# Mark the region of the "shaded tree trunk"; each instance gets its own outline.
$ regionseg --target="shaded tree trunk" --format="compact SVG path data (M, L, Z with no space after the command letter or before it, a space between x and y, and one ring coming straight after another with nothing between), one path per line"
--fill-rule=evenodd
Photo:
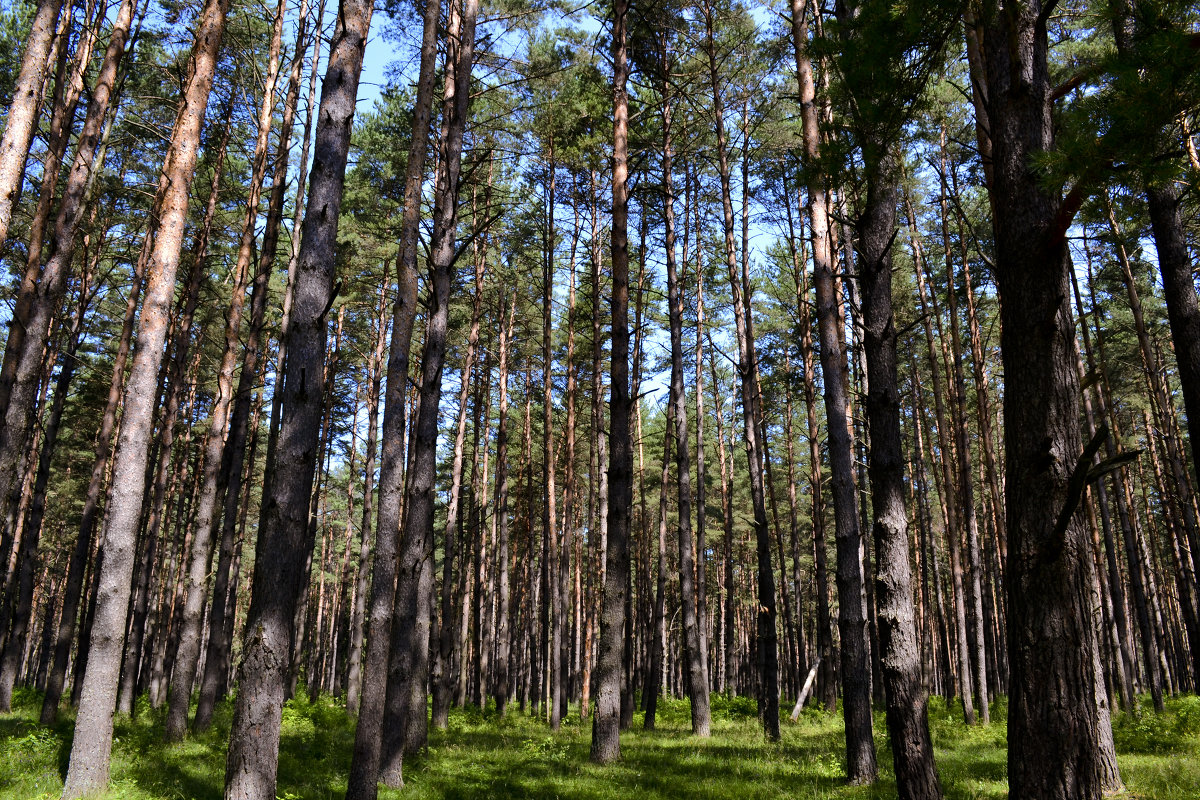
M871 715L871 671L863 562L863 540L859 530L855 496L852 445L850 428L846 360L839 335L834 261L829 234L829 211L822 177L815 169L809 172L807 189L813 237L814 282L816 291L818 328L829 440L828 445L832 479L838 566L837 578L841 640L841 674L847 750L847 776L851 783L873 783L877 774ZM802 0L792 0L791 13L792 33L800 92L805 153L810 166L819 162L819 136L812 65L808 51L808 32Z
M860 252L860 283L864 322L864 342L869 387L865 406L872 438L869 450L875 552L877 620L881 669L886 701L886 715L899 795L904 798L941 798L942 794L935 767L929 730L926 691L922 685L920 655L914 614L907 517L904 505L904 466L901 441L895 322L892 306L892 244L896 227L897 188L894 181L895 157L886 153L868 152L869 144L863 146L869 160L865 203L856 225Z
M1050 12L1039 1L994 15L984 25L988 119L994 156L992 196L996 247L995 273L1001 300L1001 342L1005 380L1006 495L1009 554L1007 569L1008 648L1011 674L1008 767L1010 791L1014 796L1049 798L1097 797L1102 794L1099 721L1094 699L1093 626L1088 592L1092 563L1071 480L1083 451L1079 429L1079 393L1074 360L1074 335L1066 283L1069 269L1065 232L1074 210L1068 202L1047 192L1030 159L1053 149L1046 30L1041 14Z
M280 724L293 636L292 626L307 553L312 549L307 517L313 482L323 397L320 380L326 361L327 313L333 302L334 252L357 91L372 6L361 0L345 0L341 5L322 90L315 141L316 148L308 194L308 207L296 270L295 295L287 338L288 357L281 392L281 423L275 452L270 454L271 483L266 488L246 625L246 638L226 765L225 796L228 800L265 800L275 796Z
M627 86L629 75L627 36L628 0L615 0L613 10L612 52L614 65L613 90L613 197L611 237L612 287L611 294L612 331L610 377L610 418L611 456L608 470L607 529L604 578L601 605L599 657L597 663L597 708L592 731L591 760L602 765L620 758L619 728L621 705L621 664L625 627L632 624L626 613L630 566L630 512L632 505L632 450L630 422L633 399L629 396L628 261L628 139L629 105Z

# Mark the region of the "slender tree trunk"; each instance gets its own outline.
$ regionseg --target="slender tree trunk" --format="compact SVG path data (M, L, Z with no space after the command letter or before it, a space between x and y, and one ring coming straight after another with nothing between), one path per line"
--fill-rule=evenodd
M92 295L89 270L81 276L79 290L80 299L70 328L67 333L68 340L41 435L41 443L28 509L25 515L14 585L7 594L12 596L11 624L7 632L0 664L0 708L5 712L11 711L12 691L19 672L26 643L26 635L32 625L36 605L34 597L39 545L43 523L50 472L65 404L77 364L76 355L80 341L85 314ZM52 608L48 607L44 627L51 628Z
M968 427L966 387L962 363L962 350L957 302L957 289L955 285L951 257L946 196L948 189L946 174L948 167L943 154L941 165L940 199L947 286L947 309L951 334L951 362L953 370L953 419L956 436L959 506L962 518L961 522L966 535L967 551L970 572L967 601L970 605L970 617L974 619L973 632L975 690L978 694L980 716L983 724L991 722L987 694L981 566L978 523L974 495L972 459ZM963 691L964 697L972 691L967 675L970 662L964 657ZM957 530L948 531L952 545L952 559L960 539ZM944 130L941 136L944 155Z
M13 89L13 100L8 110L3 135L0 139L0 249L5 244L13 212L20 195L26 161L37 124L42 95L42 85L49 62L62 0L39 0L27 38L20 71Z
M928 722L927 696L921 681L921 664L914 614L907 517L904 504L904 479L897 377L896 330L892 302L892 243L895 234L897 197L895 157L888 153L870 152L871 144L865 144L868 174L865 200L857 224L865 351L869 388L865 406L871 433L870 460L876 573L876 598L881 669L886 699L886 714L899 795L904 798L940 798L942 794L935 767Z
M495 637L494 641L495 661L492 689L498 714L504 715L511 690L509 668L512 653L511 628L509 552L510 548L509 523L508 404L508 374L509 343L512 339L516 308L514 301L510 306L508 325L501 322L498 374L499 396L496 441L496 467L494 512L497 535L496 556ZM503 300L501 306L501 320L503 316Z
M669 422L664 435L664 449L660 490L657 561L657 575L654 599L652 627L642 704L644 712L644 730L655 730L657 702L663 688L664 652L666 645L666 622L665 617L666 571L667 499L672 436L673 436ZM668 410L668 418L674 413L673 403Z
M755 350L748 282L745 274L739 276L735 249L729 167L716 53L713 37L712 7L705 4L704 11L707 32L706 45L714 108L724 221L726 258L732 295L739 352L738 369L758 560L758 597L757 648L761 703L760 714L768 740L779 739L778 686L778 668L774 574L771 564L770 535L766 513L762 446L760 434L758 399L754 388ZM747 266L743 257L743 274Z
M682 329L683 304L675 252L676 242L671 130L672 110L664 79L661 112L663 133L662 150L662 176L665 199L665 227L671 351L670 417L675 429L678 505L678 540L681 608L684 637L684 655L687 665L693 735L710 736L711 720L708 692L709 684L700 635L694 571L695 559L691 526L692 504L691 465L688 440L688 422L684 381ZM660 37L658 46L663 71L667 69L668 57L665 37ZM660 590L664 564L660 555Z
M235 450L244 450L245 422L248 418L249 384L257 375L257 343L265 313L266 276L254 277L255 291L248 356L250 365L243 364L242 380L246 405L240 443L231 436L227 445L230 406L234 403L233 375L240 346L240 331L251 267L261 192L267 168L267 150L274 107L285 6L281 2L276 8L249 186L244 221L236 260L232 272L232 286L226 324L224 349L218 373L218 392L212 407L208 449L197 512L176 663L170 688L164 734L166 741L180 741L186 733L189 705L200 656L202 618L208 593L209 566L217 527L223 534L214 585L206 671L213 669L205 712L198 711L202 729L208 726L215 697L216 672L224 623L224 606L235 531L233 525L225 528L220 510L222 495L228 486ZM235 509L240 491L229 493Z
M958 536L958 504L954 490L952 448L946 416L944 398L946 394L941 366L938 361L932 324L930 318L929 303L933 306L932 314L941 328L940 314L934 294L927 300L924 253L917 232L916 220L910 199L906 194L905 203L914 257L914 265L932 380L941 469L943 527L949 544L953 602L955 611L955 639L959 673L958 686L966 723L975 724L975 714L971 686L965 596L962 579L960 547Z
M231 800L264 800L275 796L279 735L287 669L292 647L292 623L306 554L311 550L307 517L312 486L323 397L319 382L326 361L327 313L333 302L334 250L359 78L372 6L361 0L343 0L330 50L316 130L316 149L308 195L308 207L296 270L295 297L287 338L288 358L282 388L281 427L269 468L273 476L263 501L264 512L258 538L250 604L245 627L246 639L226 765L225 798Z
M198 733L208 728L230 657L232 641L226 634L225 594L230 585L229 573L239 516L242 478L252 406L252 389L265 365L261 352L261 340L269 291L269 280L277 252L287 185L286 176L290 150L289 143L298 95L308 13L308 0L302 0L298 13L296 48L289 77L275 159L272 165L272 190L269 198L265 227L252 289L250 327L237 388L233 398L233 408L222 468L227 476L221 520L221 545L213 593L213 603L209 616L209 643L193 727ZM259 122L262 157L265 163L265 130L270 128L275 72L270 71L266 82ZM248 203L248 214L239 251L239 262L247 246L253 247L253 219L257 216ZM282 5L277 9L276 27L273 33L271 65L275 66L284 10Z
M362 688L362 661L368 585L374 547L371 534L376 454L378 447L378 407L382 381L382 369L385 349L388 339L388 325L386 299L389 289L386 263L380 286L374 345L368 367L368 394L366 406L368 425L365 454L362 513L360 527L360 551L353 606L350 619L350 641L347 671L347 709L352 713L359 713Z
M611 456L608 471L607 500L607 531L602 600L598 676L597 709L592 731L591 760L603 765L620 758L619 728L621 704L621 661L625 627L632 624L626 613L630 565L630 512L632 505L632 452L630 426L633 399L629 396L628 263L628 128L629 106L627 83L629 76L627 37L628 0L615 0L613 11L612 53L614 64L613 93L613 194L611 240L612 284L611 296L612 328L610 379L610 418Z
M855 504L846 361L839 335L834 262L830 244L827 201L822 176L814 170L809 173L807 189L813 236L814 278L817 301L817 315L829 443L838 563L837 578L841 640L841 672L847 753L847 776L851 783L874 783L877 773L871 714L871 673L861 538ZM792 0L791 12L792 32L800 93L806 157L812 166L819 162L819 136L812 65L808 51L807 23L802 0Z
M133 0L124 0L116 16L102 63L95 80L49 242L47 260L35 287L24 282L13 311L13 321L0 370L0 449L0 522L7 528L0 533L6 540L21 517L17 515L25 473L19 467L28 445L40 385L45 344L70 278L79 229L87 206L89 182L98 152L103 152L104 123L117 90L118 75L134 13ZM3 198L4 140L0 140L0 202ZM21 124L10 109L9 127ZM6 706L0 696L0 707Z
M106 787L112 739L112 716L115 705L136 538L145 481L145 471L155 400L155 392L189 202L188 192L194 172L206 107L213 80L228 8L226 0L206 0L197 24L197 33L188 71L188 78L160 179L160 214L147 269L148 279L138 333L138 344L123 401L124 411L113 474L111 508L102 545L104 557L99 577L96 618L92 625L88 670L85 675L64 794L65 799L97 793Z
M363 685L347 794L348 800L375 800L380 767L381 729L387 689L395 597L396 564L404 480L404 442L409 363L417 300L417 255L421 202L434 87L440 0L425 0L417 97L413 109L412 141L406 166L401 245L397 266L398 291L393 310L386 379L375 550L371 570L371 590L367 619L367 646L363 669Z
M405 504L405 534L400 554L395 617L391 646L393 650L388 686L389 708L395 706L390 698L398 691L402 712L384 732L384 764L380 775L389 786L402 785L401 766L404 753L425 742L429 624L432 599L433 514L438 421L447 332L450 286L455 256L455 240L463 135L468 116L478 0L464 0L458 42L453 42L448 57L443 102L443 134L441 138L431 254L431 290L426 320L425 343L419 385L419 409L413 434L412 461Z

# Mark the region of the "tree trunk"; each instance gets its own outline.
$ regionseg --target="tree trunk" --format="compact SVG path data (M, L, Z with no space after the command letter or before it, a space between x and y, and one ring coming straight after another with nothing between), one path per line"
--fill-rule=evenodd
M663 189L665 196L665 236L671 351L670 417L675 429L678 505L678 532L680 591L683 631L693 735L710 736L711 722L707 674L699 628L701 624L697 614L697 597L693 571L695 559L691 525L692 504L691 461L689 452L687 407L684 385L682 327L683 305L675 252L676 236L675 227L671 129L672 111L664 75L661 116L663 129L662 156ZM664 37L659 37L659 52L663 71L667 68L667 47ZM660 556L660 571L663 564Z
M887 722L900 798L941 798L942 794L935 767L928 722L927 696L921 680L921 664L914 614L907 517L904 502L904 477L897 378L896 330L892 304L892 242L895 234L897 197L895 157L887 153L875 153L875 164L869 163L865 202L857 222L865 352L869 387L865 405L872 440L869 448L876 572L876 598L881 670L885 690Z
M198 505L175 670L172 677L164 735L167 742L180 741L186 733L190 699L199 663L202 618L208 593L209 568L216 531L219 525L223 533L213 595L209 642L219 645L224 625L223 611L233 548L234 526L223 527L219 507L229 481L235 450L244 450L245 420L239 443L232 436L226 446L230 407L234 400L233 375L240 346L240 333L262 187L267 167L267 150L274 106L285 7L281 4L276 7L261 106L242 231L236 261L233 268L230 302L226 320L224 350L217 375L218 390L210 416L208 448ZM261 280L255 276L255 314L248 348L249 372L243 371L245 416L248 420L249 384L257 375L257 341L264 319L266 282L264 273ZM208 725L215 696L215 670L210 682L210 697L201 718L201 730ZM205 661L207 671L216 667L212 646ZM235 509L241 491L229 493Z
M492 690L498 715L504 715L511 690L509 668L512 654L509 553L510 548L509 521L508 408L509 344L512 340L516 303L511 302L507 326L501 321L498 374L499 396L496 439L496 470L494 511L496 532L496 557L495 636L494 640L495 660ZM503 300L501 306L501 320L503 319Z
M764 484L762 444L760 440L760 412L754 383L755 365L755 347L745 258L743 258L743 274L739 277L735 250L729 166L715 46L713 39L712 7L705 4L706 41L711 89L713 94L725 237L726 262L733 301L738 347L738 370L758 561L757 664L759 676L761 703L760 714L768 740L779 739L778 684L775 591Z
M807 188L813 236L814 278L817 301L817 314L831 466L838 568L839 628L841 635L841 672L847 753L847 776L851 783L874 783L877 773L871 714L871 672L861 538L856 510L845 354L839 337L834 261L830 245L827 200L822 176L810 170ZM819 162L819 136L812 65L808 52L807 24L802 0L791 0L792 33L800 92L806 157L811 167Z
M25 517L14 582L3 600L13 602L10 626L5 640L0 668L0 708L6 713L11 711L12 690L16 681L26 643L26 635L32 625L35 608L34 596L39 544L45 511L47 489L63 411L77 363L76 355L80 341L86 310L94 293L90 289L90 269L81 276L79 291L80 299L70 328L63 361L55 384L50 407L41 434L41 442L28 510ZM51 629L51 609L48 607L44 626Z
M966 536L968 562L970 571L967 601L970 605L970 616L973 620L974 676L982 724L991 722L987 692L981 566L978 523L974 494L972 459L968 427L966 388L962 362L962 350L957 302L957 295L952 266L946 196L948 190L947 167L944 155L945 133L943 129L942 136L943 157L941 163L940 200L947 287L947 309L951 334L951 358L953 381L953 419L956 436L959 505L962 526ZM964 655L963 698L973 690L967 675L971 662ZM952 546L952 558L960 541L959 532L955 529L948 532Z
M404 480L406 405L412 334L417 308L417 253L422 193L434 86L440 0L427 0L423 16L423 30L417 95L413 112L413 133L405 176L405 195L400 252L397 264L398 293L394 305L386 376L375 549L371 570L371 590L367 619L367 645L358 722L347 792L347 800L374 800L378 790L382 722L387 689L395 597L396 564Z
M308 195L308 207L296 270L295 295L287 338L288 357L282 386L281 423L275 452L271 454L271 480L262 503L264 511L258 539L250 605L245 626L246 638L226 766L225 797L229 800L264 800L275 797L279 736L287 670L292 647L292 626L307 553L311 550L308 522L308 506L312 489L323 396L320 380L326 362L327 313L333 302L334 250L358 85L372 5L361 0L346 0L341 4L322 89L316 136L316 149Z
M630 424L633 399L629 396L628 261L628 130L629 104L627 85L629 74L627 35L628 0L615 0L613 10L612 52L614 65L613 90L613 193L611 241L612 285L611 295L612 331L610 375L610 418L611 456L608 472L607 532L601 615L600 645L597 666L597 709L592 731L591 760L602 765L620 758L619 728L621 704L621 661L625 627L632 624L625 613L630 567L630 512L632 505L632 451Z
M442 372L444 367L451 277L455 258L455 240L463 135L468 116L478 0L464 0L458 41L452 43L448 57L443 98L443 128L439 149L439 161L431 254L431 282L419 390L419 404L411 451L412 463L405 503L405 534L400 554L388 689L388 709L397 707L391 697L398 692L401 712L384 730L382 780L390 786L402 785L401 768L404 753L417 744L423 745L426 732L429 622L431 610L435 468Z
M1094 798L1102 794L1099 721L1094 698L1093 627L1088 591L1092 564L1071 481L1083 451L1079 429L1079 391L1074 362L1074 336L1067 283L1069 264L1064 232L1074 211L1065 201L1047 192L1030 159L1053 149L1046 30L1042 14L1051 10L1038 2L993 15L984 26L989 119L994 158L992 195L996 249L995 273L1001 300L1001 342L1005 380L1006 495L1009 554L1007 569L1008 646L1011 671L1008 770L1012 796L1048 798Z
M123 402L124 411L113 474L110 511L102 547L104 555L99 577L96 616L92 627L88 658L64 794L69 799L99 792L106 786L112 741L112 716L115 705L136 538L143 494L157 380L189 203L188 194L195 167L203 122L217 62L228 7L226 0L207 0L200 14L186 85L160 179L160 214L147 269L148 279L138 333L138 343Z
M104 123L117 88L118 74L134 12L132 0L127 0L121 5L110 33L110 40L94 84L73 160L59 205L48 249L48 258L36 286L23 284L12 312L14 322L5 348L3 365L0 369L0 464L0 521L6 526L16 525L24 475L19 465L28 445L29 432L33 423L43 364L43 350L69 281L75 253L77 234L87 206L89 182L98 152L103 150ZM0 183L3 178L4 141L0 140ZM10 110L9 127L20 123ZM11 528L0 532L5 538L12 537ZM0 184L0 200L5 188Z
M269 280L277 252L287 183L285 179L290 153L289 144L298 96L308 13L308 0L302 0L298 13L296 52L293 58L272 174L273 185L268 204L265 228L252 290L250 327L237 388L233 400L233 408L222 468L227 475L221 521L221 546L213 592L213 604L209 616L209 643L193 727L198 733L208 728L230 657L232 642L226 633L225 593L230 585L229 574L236 531L239 524L239 509L252 401L252 390L266 364L261 353L261 339L269 293ZM267 82L259 121L260 131L269 129L273 105L273 72ZM248 215L239 252L239 261L248 242L253 247L253 219ZM272 66L277 55L278 38L272 40ZM277 27L282 23L284 8L277 8ZM260 133L260 141L265 144L265 134ZM232 584L236 593L236 580Z
M13 100L8 110L3 135L0 139L0 249L5 244L12 215L21 191L26 161L37 124L42 94L42 86L56 32L56 24L63 0L40 0L27 36L22 65L14 86Z
M669 476L669 465L671 453L672 432L669 422L664 437L664 449L660 491L657 563L657 578L655 590L652 628L642 704L644 712L644 730L655 730L657 702L662 690L662 677L664 670L664 652L666 645L665 597L666 593L666 570L667 487ZM674 414L673 404L668 410L668 418Z

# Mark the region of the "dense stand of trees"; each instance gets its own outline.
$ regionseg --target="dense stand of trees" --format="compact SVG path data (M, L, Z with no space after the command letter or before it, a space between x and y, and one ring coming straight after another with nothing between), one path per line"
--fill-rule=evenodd
M872 709L883 709L902 797L941 797L926 711L931 693L960 705L966 724L988 724L995 698L1007 697L1012 796L1089 799L1119 788L1110 715L1198 688L1200 677L1200 314L1196 288L1200 14L1188 2L845 2L752 9L732 0L620 0L590 11L473 0L374 7L370 0L165 4L144 0L38 0L1 12L0 252L10 324L0 374L0 712L20 685L43 691L42 724L53 724L64 701L78 708L64 797L83 797L106 786L114 715L165 705L168 740L207 728L221 699L235 693L225 797L274 798L282 704L299 692L340 696L358 720L348 797L374 798L457 704L592 723L592 760L612 762L637 709L650 729L661 694L689 698L694 735L709 736L714 697L749 697L769 739L780 737L780 702L844 715L848 780L877 781ZM404 63L365 105L363 64Z

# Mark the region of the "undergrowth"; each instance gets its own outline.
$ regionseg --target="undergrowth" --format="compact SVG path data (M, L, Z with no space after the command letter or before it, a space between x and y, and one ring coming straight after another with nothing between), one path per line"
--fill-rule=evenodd
M432 800L436 798L578 798L582 800L681 798L700 800L788 798L878 800L897 796L882 714L875 716L881 781L873 787L847 786L841 716L809 707L795 724L785 719L780 743L764 742L752 699L713 696L713 736L704 740L691 736L688 701L666 698L659 700L656 731L643 731L640 712L632 729L622 734L622 761L604 768L589 764L590 726L574 706L557 733L513 707L508 715L499 718L493 706L452 711L448 731L431 731L428 750L405 761L405 788L380 792L385 800ZM164 713L141 701L137 715L117 717L110 788L104 800L220 800L232 707L221 704L209 731L176 745L162 743ZM1200 796L1200 698L1188 696L1168 700L1166 712L1156 715L1145 701L1136 714L1118 713L1113 728L1127 799L1192 800ZM277 795L282 800L331 800L344 796L355 723L334 698L300 696L284 710ZM1007 797L1005 700L991 704L991 725L965 727L960 706L932 697L928 713L939 773L948 800L998 800ZM19 689L12 714L0 715L0 800L52 800L60 795L74 723L68 711L53 729L36 725L41 695Z

